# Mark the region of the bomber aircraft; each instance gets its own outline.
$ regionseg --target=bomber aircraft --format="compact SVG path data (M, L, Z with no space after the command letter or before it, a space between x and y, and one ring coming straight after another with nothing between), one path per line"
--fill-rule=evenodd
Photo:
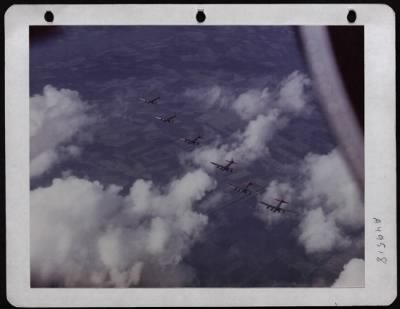
M168 117L164 117L156 116L154 118L167 123L173 123L176 117L176 114L173 115Z
M254 191L249 188L253 185L254 185L254 183L250 181L251 182L247 182L247 184L243 185L237 185L230 183L228 184L234 188L234 191L249 195L251 195L253 192Z
M277 205L273 205L266 203L262 201L259 202L259 203L264 205L270 210L273 212L283 212L281 213L289 212L297 214L297 212L295 211L282 208L281 206L283 203L288 204L288 202L287 202L282 199L274 199L279 202L278 203Z
M227 163L228 161L228 163L224 165L216 163L217 162L212 162L210 163L216 166L216 168L217 168L223 171L229 172L233 172L233 169L231 167L232 164L236 164L238 162L236 162L232 159L230 160L226 160Z
M141 101L147 104L158 104L157 102L160 98L159 96L152 99L149 99L141 98Z
M196 137L192 139L186 138L181 138L180 140L188 144L196 145L200 145L201 144L197 141L201 138L203 137L199 135L199 136Z

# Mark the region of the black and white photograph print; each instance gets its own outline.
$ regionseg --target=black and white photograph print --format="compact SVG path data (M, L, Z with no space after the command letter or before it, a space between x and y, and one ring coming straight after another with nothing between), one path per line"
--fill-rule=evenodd
M30 284L32 288L146 288L191 287L195 288L364 287L364 188L358 183L322 103L297 28L289 26L54 26L29 26L30 216ZM361 89L363 98L364 73L362 61L361 71L340 71L351 82L350 90ZM340 27L342 35L357 28L358 58L363 59L364 27ZM350 99L361 100L350 93Z

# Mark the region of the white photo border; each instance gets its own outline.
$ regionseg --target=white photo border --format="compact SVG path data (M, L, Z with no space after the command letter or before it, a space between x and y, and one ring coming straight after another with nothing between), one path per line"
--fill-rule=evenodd
M60 307L93 306L99 307L148 306L244 306L369 305L387 305L393 302L397 296L396 203L395 78L395 13L389 6L382 4L272 4L228 5L207 4L203 5L187 4L150 5L140 4L103 5L12 5L5 14L5 120L6 142L6 255L7 297L9 302L16 306ZM365 80L365 288L34 288L30 288L29 195L29 25L48 25L43 16L47 10L53 11L55 18L52 25L278 25L349 25L346 16L350 9L357 11L356 25L364 25ZM381 219L386 245L387 264L377 262L376 236L374 217ZM196 23L195 14L200 9L206 13L208 19L202 24Z

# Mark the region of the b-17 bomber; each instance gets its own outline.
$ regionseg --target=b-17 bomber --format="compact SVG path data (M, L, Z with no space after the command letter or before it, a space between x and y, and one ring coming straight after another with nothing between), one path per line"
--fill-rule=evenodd
M203 137L199 135L199 136L196 137L192 139L188 138L181 138L180 140L188 144L195 145L200 145L199 141L198 140Z
M282 212L283 213L288 212L292 213L297 214L297 212L292 210L285 209L280 206L283 204L288 204L288 202L287 202L282 199L274 199L279 202L278 203L277 205L272 205L264 202L262 201L258 203L265 205L267 208L269 210L273 212L278 212L278 213Z
M211 164L215 165L217 169L227 172L233 172L233 169L231 167L232 164L236 164L237 162L236 163L233 159L231 160L226 160L227 164L223 165L215 162L211 162Z
M234 188L234 191L245 194L250 195L254 193L254 191L249 188L254 185L254 183L250 181L251 182L247 182L247 184L243 185L237 185L230 183L228 184Z
M173 123L176 118L176 114L173 115L168 117L155 116L154 118L159 120L163 122L169 123Z
M159 96L152 99L149 99L141 98L141 100L143 103L150 104L158 104L157 102L160 98Z

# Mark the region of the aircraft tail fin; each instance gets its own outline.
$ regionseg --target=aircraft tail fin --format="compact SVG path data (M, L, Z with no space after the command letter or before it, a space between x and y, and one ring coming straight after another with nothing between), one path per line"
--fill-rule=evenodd
M230 159L232 160L224 160L227 162L231 164L236 164L237 162L233 160L235 159Z

